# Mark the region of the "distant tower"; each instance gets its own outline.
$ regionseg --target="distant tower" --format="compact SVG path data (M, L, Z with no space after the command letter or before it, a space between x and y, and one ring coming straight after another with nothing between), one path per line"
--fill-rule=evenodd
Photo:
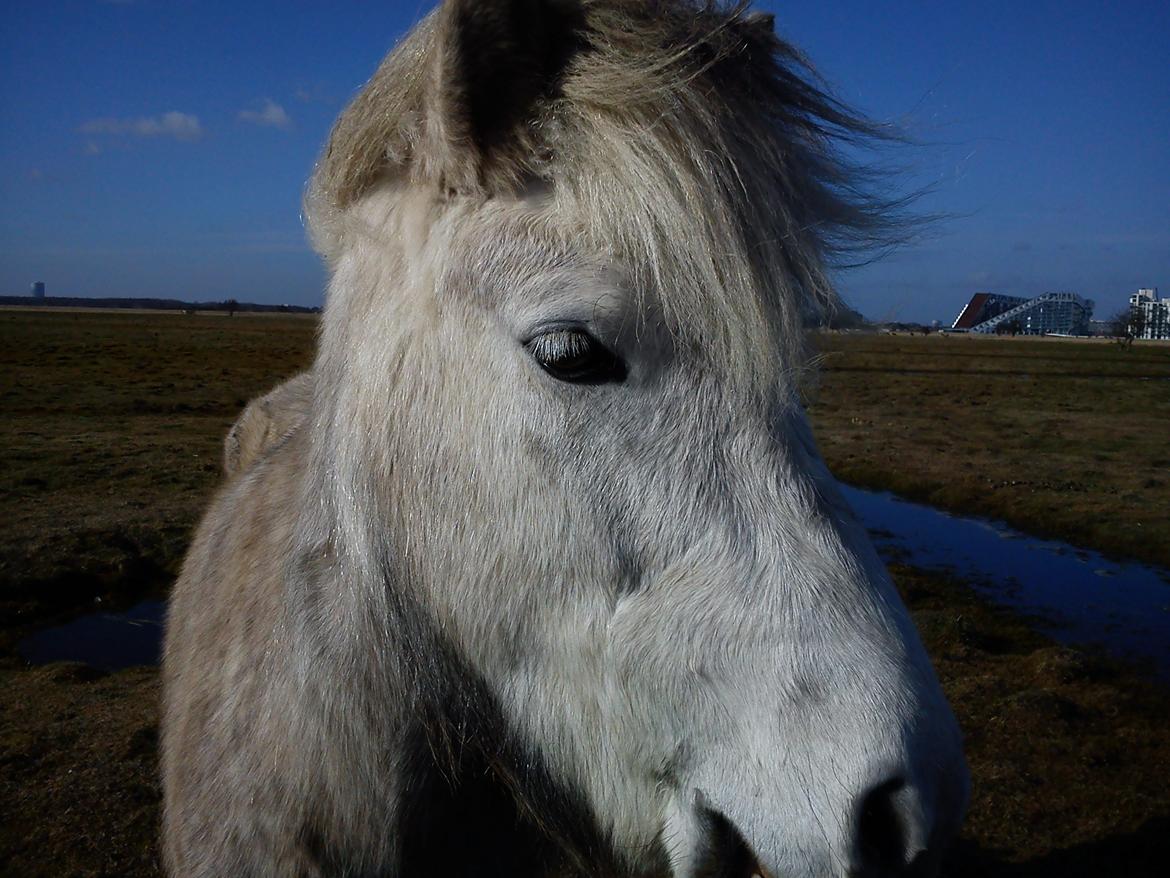
M32 282L31 289L31 296L34 298L43 299L46 295L46 291L45 282L41 281Z

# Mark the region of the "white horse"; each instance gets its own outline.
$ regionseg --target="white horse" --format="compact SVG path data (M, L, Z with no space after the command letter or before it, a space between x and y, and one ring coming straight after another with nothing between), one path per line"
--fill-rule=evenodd
M817 876L929 874L963 814L967 785L959 732L912 626L879 560L821 462L796 395L804 317L833 301L824 266L836 246L882 232L881 204L864 197L834 137L866 138L874 131L818 89L796 51L773 35L770 18L674 0L448 0L399 45L338 121L307 198L312 231L333 272L315 366L286 396L295 411L228 463L238 467L202 522L171 600L164 667L165 860L172 875L726 875Z

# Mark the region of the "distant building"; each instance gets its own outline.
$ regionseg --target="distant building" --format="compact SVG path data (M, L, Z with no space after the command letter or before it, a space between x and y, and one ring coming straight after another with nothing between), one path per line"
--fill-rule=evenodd
M953 330L973 331L975 327L1027 301L1023 298L1002 295L990 293L975 293L951 326Z
M1140 332L1135 333L1136 338L1165 340L1170 338L1170 299L1165 298L1159 299L1157 288L1141 288L1129 298L1131 310L1141 311L1142 319L1137 321Z
M1088 334L1094 302L1071 292L1051 292L1030 299L987 293L976 293L952 324L952 330L986 334L1008 331L1026 335L1043 335L1050 334L1083 336Z
M38 281L31 284L31 296L34 298L43 299L46 295L46 284L42 281Z

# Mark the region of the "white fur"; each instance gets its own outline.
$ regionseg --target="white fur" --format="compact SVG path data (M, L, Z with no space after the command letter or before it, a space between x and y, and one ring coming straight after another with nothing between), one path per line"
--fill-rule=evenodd
M757 19L681 2L450 0L397 49L338 122L309 194L310 223L333 272L314 369L248 412L227 457L234 475L201 525L171 600L164 670L165 859L172 874L402 874L413 851L406 830L449 780L460 793L489 778L507 790L518 813L555 843L548 865L596 874L589 851L539 809L543 782L579 802L609 858L630 875L665 866L678 878L700 874L716 848L715 820L726 820L770 875L800 878L921 864L957 829L967 793L959 732L910 621L868 539L843 503L815 448L797 393L803 315L833 299L823 259L839 240L871 234L882 222L828 142L832 130L861 137L872 130L800 77L798 56ZM549 324L584 328L626 364L625 381L587 386L556 380L536 363L524 343ZM594 41L589 51L567 51L548 83L528 81L548 58L523 39L572 25ZM513 92L533 106L496 106L466 79L497 74L501 45L519 55ZM867 795L893 781L877 821L880 839L861 817ZM500 113L507 130L476 130L475 99ZM459 777L463 753L481 759L476 777ZM518 13L546 15L541 28L516 27Z
M832 874L853 863L857 797L888 778L904 775L916 799L935 801L960 765L959 738L929 666L878 559L842 505L784 385L774 388L768 411L748 407L755 390L712 378L673 345L647 296L612 285L628 267L606 263L605 254L573 251L556 230L566 224L549 201L432 203L424 193L390 188L368 195L355 214L351 248L340 264L334 289L323 342L344 338L349 368L330 382L346 391L331 402L336 431L321 438L336 462L334 511L361 558L395 554L414 558L439 625L488 679L529 744L547 755L561 776L582 788L618 843L628 851L648 850L669 823L679 873L703 840L685 837L687 806L697 793L732 819L776 874ZM553 318L592 319L594 333L628 358L631 379L617 388L566 388L540 372L519 343L527 328ZM601 527L579 494L581 469L629 516L630 538L647 557L637 589L620 594ZM555 470L542 474L518 440L531 431L555 453ZM948 789L942 815L924 805L919 837L961 808L962 792ZM698 488L738 511L733 519L696 496ZM668 763L678 776L673 786L655 779ZM511 645L520 639L530 651L519 663ZM386 533L407 541L379 547Z

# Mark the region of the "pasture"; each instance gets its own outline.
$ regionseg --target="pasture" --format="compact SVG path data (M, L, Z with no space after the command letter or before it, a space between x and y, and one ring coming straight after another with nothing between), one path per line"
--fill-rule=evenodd
M165 594L201 508L219 482L222 437L246 400L309 364L317 325L311 317L0 311L0 516L0 848L0 873L16 875L157 875L158 785L155 760L158 683L154 668L104 675L73 664L28 669L15 654L16 642L31 630L98 608L127 606L143 596ZM1170 395L1170 346L1089 344L1018 340L818 335L824 373L809 393L814 423L826 459L839 477L961 511L1002 517L1020 528L1115 553L1170 565ZM896 566L893 570L964 730L975 789L967 827L943 874L1033 876L1146 875L1170 856L1170 711L1165 688L1103 658L1052 644L1020 618L988 606L962 584L934 572Z
M928 337L818 334L822 371L819 385L811 390L813 421L824 456L839 479L861 486L883 489L953 511L1002 519L1024 531L1170 567L1170 344L1146 342L1125 350L1113 342L933 335Z

